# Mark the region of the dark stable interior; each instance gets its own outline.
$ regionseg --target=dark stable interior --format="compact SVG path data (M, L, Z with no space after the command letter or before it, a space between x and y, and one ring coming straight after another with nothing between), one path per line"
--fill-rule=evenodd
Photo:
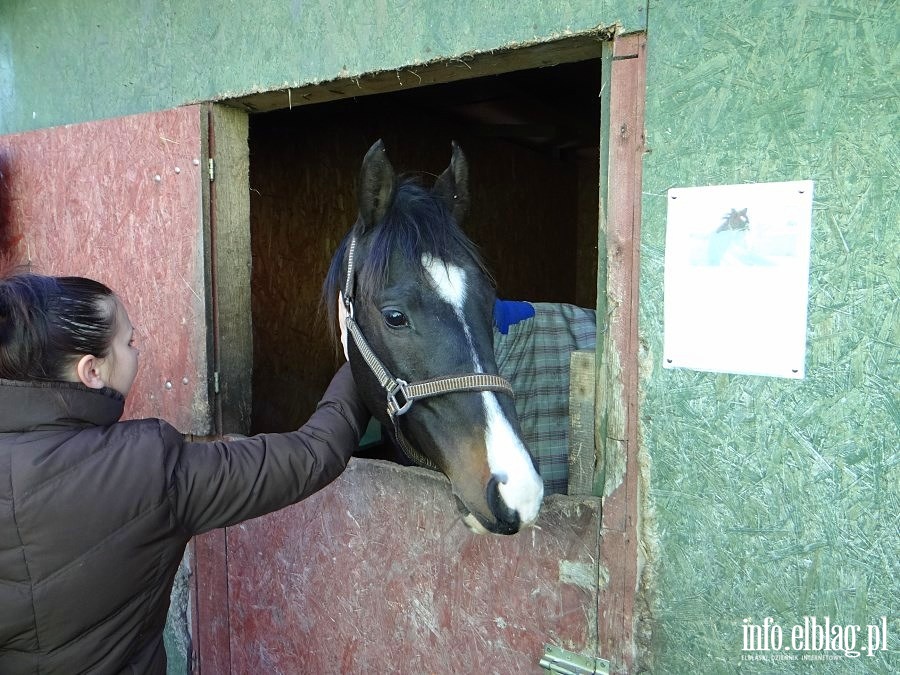
M355 186L363 155L375 140L382 138L395 171L421 173L429 182L449 165L452 139L459 143L469 163L471 207L463 228L480 249L497 282L499 298L596 306L600 111L600 60L590 60L516 72L251 115L249 136L251 205L253 349L253 433L295 429L308 418L340 362L320 304L321 287L333 253L358 216Z

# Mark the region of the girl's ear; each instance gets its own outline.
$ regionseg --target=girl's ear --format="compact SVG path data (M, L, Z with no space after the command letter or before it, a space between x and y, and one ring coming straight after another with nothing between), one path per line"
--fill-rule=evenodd
M79 381L89 388L99 389L105 387L105 383L100 368L101 360L92 355L84 355L79 360L76 366L76 373Z

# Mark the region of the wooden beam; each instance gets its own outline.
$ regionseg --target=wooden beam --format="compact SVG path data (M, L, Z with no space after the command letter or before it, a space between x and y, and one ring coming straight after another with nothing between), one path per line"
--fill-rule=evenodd
M638 295L641 165L644 146L645 63L646 39L645 34L634 34L614 39L606 94L609 98L607 171L600 179L606 186L607 202L603 205L607 262L606 297L608 324L601 355L603 363L598 384L604 391L604 410L598 410L598 416L605 416L605 432L602 439L603 525L600 559L607 566L609 583L600 591L598 608L600 655L610 661L614 670L630 671L634 661L634 607L638 576L638 359Z
M193 538L190 546L193 566L192 615L192 633L194 637L193 658L195 675L217 675L231 672L230 638L228 602L228 574L226 554L226 529L219 528Z
M213 162L213 179L210 184L210 259L212 283L215 372L218 392L214 392L218 433L250 434L252 399L252 359L250 202L249 177L248 117L245 112L220 105L211 105L209 121L209 155Z
M614 28L598 28L590 31L534 44L518 44L490 52L475 53L452 59L441 58L396 69L369 73L356 77L341 78L330 81L230 98L222 101L250 112L262 112L336 100L409 89L425 86L520 70L544 67L599 57L603 41L611 37Z
M569 433L569 464L568 495L593 495L593 481L596 459L596 451L594 438L595 420L595 383L596 379L595 352L588 350L580 350L570 353Z

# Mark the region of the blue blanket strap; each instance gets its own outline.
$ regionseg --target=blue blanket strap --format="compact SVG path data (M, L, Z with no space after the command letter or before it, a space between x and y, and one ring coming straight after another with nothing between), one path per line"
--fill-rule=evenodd
M495 302L494 309L494 322L501 334L508 334L510 326L535 316L535 309L531 303L522 301L506 301L497 299Z

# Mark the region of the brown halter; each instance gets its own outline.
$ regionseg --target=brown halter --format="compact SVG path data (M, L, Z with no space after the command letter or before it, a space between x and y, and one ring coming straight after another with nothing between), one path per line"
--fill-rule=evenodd
M410 460L424 467L440 471L435 463L412 446L403 435L397 418L406 413L417 400L451 392L472 391L499 391L514 396L510 382L499 376L482 373L434 378L417 382L411 384L402 379L393 377L368 344L354 318L353 304L355 237L351 239L348 256L347 275L343 299L347 314L346 325L348 336L352 337L362 356L386 394L386 410L394 428L395 436L402 450Z

